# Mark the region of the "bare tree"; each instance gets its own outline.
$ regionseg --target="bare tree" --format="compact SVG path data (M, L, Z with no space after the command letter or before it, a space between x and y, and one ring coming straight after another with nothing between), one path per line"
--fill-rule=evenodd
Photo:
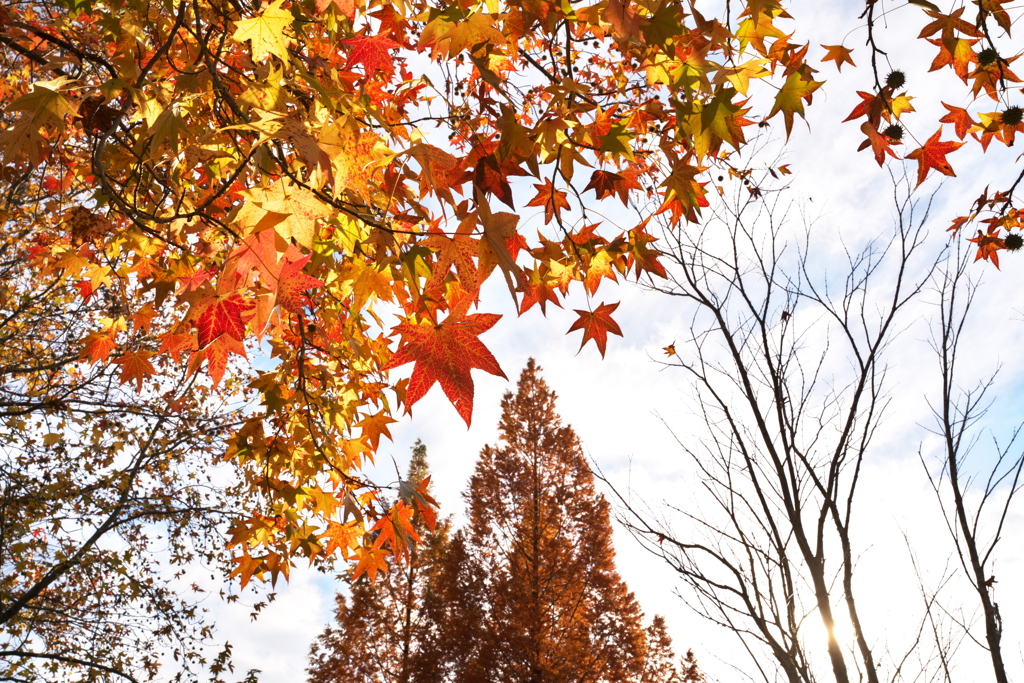
M985 418L991 406L990 394L996 374L967 388L961 387L957 379L960 356L972 345L965 339L969 329L968 322L978 285L968 276L969 254L958 253L937 276L937 289L940 296L939 314L933 338L933 346L937 354L942 395L932 406L943 447L938 471L932 471L922 453L921 458L942 509L945 522L955 547L955 554L971 587L978 598L984 625L984 643L990 655L996 683L1009 683L1001 647L1002 619L994 595L996 578L991 569L995 551L1002 537L1012 501L1023 485L1024 451L1018 441L1024 424L1018 424L1002 446L994 434L989 452L979 453ZM980 644L966 621L957 620L968 636Z
M924 216L908 201L896 201L893 231L857 250L846 247L829 228L827 245L813 242L824 231L808 228L797 244L784 241L789 210L782 203L750 200L718 213L693 234L690 227L666 231L664 257L670 264L668 284L656 288L693 308L688 337L674 345L668 364L686 373L694 388L694 410L700 424L697 435L676 434L680 446L692 460L709 504L696 510L689 499L658 511L619 494L623 522L647 548L667 561L686 582L690 603L704 616L738 634L765 682L781 676L792 683L822 680L824 670L838 683L854 680L879 681L879 665L858 610L854 572L857 556L851 540L861 473L887 405L885 351L908 320L911 306L922 294L937 261L922 246ZM852 628L851 643L841 643L834 630L839 614L844 612ZM810 642L809 619L820 619L827 636L824 643ZM766 648L778 666L769 666L763 656Z

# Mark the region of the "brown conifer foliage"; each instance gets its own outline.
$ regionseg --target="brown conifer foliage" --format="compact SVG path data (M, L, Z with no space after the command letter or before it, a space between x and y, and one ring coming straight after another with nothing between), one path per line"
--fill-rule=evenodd
M657 616L645 629L639 605L615 570L608 503L594 490L594 481L574 431L562 425L555 409L555 395L541 378L532 359L520 378L517 395L505 394L500 425L501 447L484 447L466 494L468 525L449 539L443 522L432 536L419 529L426 542L404 565L370 583L366 578L354 584L349 598L339 594L335 628L328 628L312 648L309 672L310 683L581 683L697 683L702 679L681 677L663 619ZM411 467L410 481L427 475L422 447Z
M649 643L637 602L615 570L608 503L594 490L594 481L575 433L562 423L555 409L555 395L541 378L538 367L532 359L520 377L517 394L505 394L500 424L501 446L484 448L466 494L469 522L466 545L484 580L480 620L474 624L464 617L460 625L472 654L460 671L449 671L448 680L538 683L569 681L676 681L666 633L660 629L658 642ZM657 676L646 668L647 654L660 649L662 658Z
M352 584L349 597L339 592L336 597L335 625L327 628L312 645L307 672L309 683L408 683L414 679L412 672L417 651L426 640L422 635L425 625L423 603L427 585L435 580L448 540L448 522L440 519L432 533L417 516L412 523L423 542L411 547L408 562L393 564L390 572L378 574L373 583L365 576ZM424 444L417 442L409 464L408 481L418 484L429 475Z

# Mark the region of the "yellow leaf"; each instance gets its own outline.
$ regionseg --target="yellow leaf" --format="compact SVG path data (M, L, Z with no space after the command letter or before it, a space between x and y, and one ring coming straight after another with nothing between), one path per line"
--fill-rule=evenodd
M252 53L253 60L258 62L264 59L267 55L272 54L280 58L283 62L288 62L289 56L288 48L291 40L284 32L285 27L290 26L294 20L290 11L281 9L283 0L277 0L264 9L258 17L235 22L237 28L232 36L236 41L243 42L247 40L251 41Z
M805 79L799 71L794 71L777 94L775 103L770 113L769 118L781 111L783 113L787 135L787 140L791 132L795 113L804 118L804 100L811 102L813 94L823 83Z
M70 101L62 95L60 91L70 80L63 75L57 79L49 81L41 81L34 83L31 91L12 102L8 108L13 111L26 111L31 113L33 123L38 126L52 124L62 128L65 115L72 115L76 112Z
M251 194L264 211L285 215L284 219L274 226L278 234L288 242L292 242L308 249L312 248L315 232L316 219L327 217L333 213L333 209L321 201L310 191L283 180L262 191L253 190Z

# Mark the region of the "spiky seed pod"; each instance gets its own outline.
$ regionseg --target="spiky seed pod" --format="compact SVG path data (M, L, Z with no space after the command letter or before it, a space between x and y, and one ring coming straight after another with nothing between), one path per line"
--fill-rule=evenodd
M977 56L979 65L986 67L992 65L999 57L998 52L993 48L985 48L979 52Z
M887 75L885 82L887 87L893 90L896 90L904 86L906 82L906 75L900 70L894 70Z

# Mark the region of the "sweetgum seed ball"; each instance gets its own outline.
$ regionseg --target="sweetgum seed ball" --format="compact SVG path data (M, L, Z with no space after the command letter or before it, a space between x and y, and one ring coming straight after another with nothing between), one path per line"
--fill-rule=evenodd
M992 48L985 48L977 54L979 64L982 66L988 66L994 63L998 58L998 54L996 50Z
M906 78L904 73L899 70L893 70L886 78L886 85L893 90L900 88L906 83Z

